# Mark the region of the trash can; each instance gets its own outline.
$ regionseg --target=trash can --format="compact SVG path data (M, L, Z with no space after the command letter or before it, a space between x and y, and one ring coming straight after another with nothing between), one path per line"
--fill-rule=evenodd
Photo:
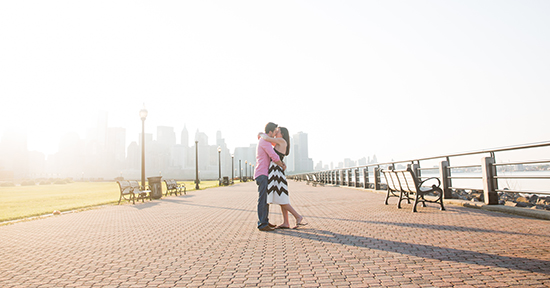
M151 193L151 197L154 199L160 199L162 196L162 184L161 182L162 176L158 176L154 177L148 177L149 189L150 187Z

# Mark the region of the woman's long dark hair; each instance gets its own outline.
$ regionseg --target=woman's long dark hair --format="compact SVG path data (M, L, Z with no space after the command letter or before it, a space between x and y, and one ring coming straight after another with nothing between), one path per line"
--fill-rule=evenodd
M286 151L285 156L288 156L289 154L290 144L289 137L289 133L287 129L288 128L283 127L279 127L280 130L283 138L287 143Z

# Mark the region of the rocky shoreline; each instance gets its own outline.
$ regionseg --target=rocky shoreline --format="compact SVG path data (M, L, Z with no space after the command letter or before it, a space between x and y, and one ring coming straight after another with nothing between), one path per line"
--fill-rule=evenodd
M540 196L533 194L523 194L515 193L499 192L499 204L502 205L514 207L518 207L531 209L546 210L550 211L550 196ZM477 190L466 190L458 189L452 192L453 199L458 199L470 201L475 202L484 202L484 198L483 191Z

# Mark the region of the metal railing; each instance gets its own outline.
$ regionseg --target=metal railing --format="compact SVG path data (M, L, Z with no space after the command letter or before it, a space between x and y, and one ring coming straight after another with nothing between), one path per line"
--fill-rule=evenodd
M299 180L319 182L325 184L341 185L379 190L387 184L379 172L384 169L396 169L411 167L417 176L422 179L436 177L441 180L444 198L451 199L457 190L470 191L483 191L483 199L486 204L498 204L498 192L550 195L550 146L550 142L541 142L507 147L422 158L400 161L396 161L305 173L291 174L289 178ZM534 185L524 185L530 180L544 181L535 189L525 189L521 187L513 187L518 183L510 181L521 181L523 186L530 187ZM505 157L514 157L521 160L511 162L501 162ZM531 160L526 160L529 155L533 155ZM472 156L482 156L476 160ZM504 156L511 153L516 155ZM472 185L475 181L479 185Z

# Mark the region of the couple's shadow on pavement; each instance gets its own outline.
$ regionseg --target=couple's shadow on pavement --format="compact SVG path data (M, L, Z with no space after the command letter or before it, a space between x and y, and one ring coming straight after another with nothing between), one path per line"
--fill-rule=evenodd
M298 237L314 241L367 248L374 250L396 253L422 258L428 258L443 261L451 261L463 263L526 271L546 274L550 274L550 261L541 260L519 257L501 256L492 254L466 250L434 246L414 243L408 243L362 236L341 234L329 231L314 228L310 225L296 229L277 229L276 232L293 237Z

